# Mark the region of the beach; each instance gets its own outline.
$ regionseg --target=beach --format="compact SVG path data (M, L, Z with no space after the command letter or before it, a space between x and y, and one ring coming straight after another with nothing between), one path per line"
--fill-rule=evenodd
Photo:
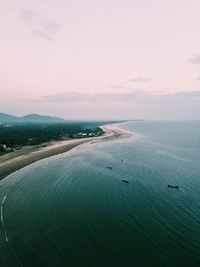
M120 138L126 138L131 135L127 132L123 131L113 124L111 124L102 126L101 127L105 133L102 136L85 138L83 139L71 139L59 141L56 141L44 147L32 146L24 147L21 149L4 155L0 157L0 181L6 177L12 173L22 168L39 160L50 157L55 155L64 153L84 143L92 143L112 140Z
M200 208L200 188L199 184L200 170L199 166L200 152L198 144L200 129L198 121L185 122L157 121L140 121L121 124L104 125L104 136L88 139L62 141L40 149L44 153L56 153L53 149L60 149L66 144L73 141L69 146L77 146L76 142L85 142L68 152L38 161L13 173L1 181L0 192L0 211L1 215L0 248L1 253L0 266L15 266L44 267L67 266L73 267L82 266L143 266L166 267L185 266L200 266L200 257L199 253L200 243L199 234ZM33 155L39 157L38 147L33 154L24 146L21 156L33 159ZM169 188L168 184L178 185L179 189ZM130 131L132 136L127 138ZM130 181L125 184L123 180Z

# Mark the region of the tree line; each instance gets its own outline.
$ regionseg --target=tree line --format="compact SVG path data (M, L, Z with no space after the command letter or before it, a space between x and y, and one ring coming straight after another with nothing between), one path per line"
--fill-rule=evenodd
M4 144L8 147L13 148L28 145L37 145L46 142L57 140L61 140L64 138L75 138L80 137L80 133L86 132L88 136L90 132L96 134L94 135L99 135L103 134L103 130L99 126L104 123L98 122L83 122L77 123L55 124L32 124L10 125L0 125L0 144Z

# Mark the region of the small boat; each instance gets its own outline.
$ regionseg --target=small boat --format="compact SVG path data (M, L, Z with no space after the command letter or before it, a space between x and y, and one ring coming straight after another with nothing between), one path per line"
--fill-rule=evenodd
M107 166L107 169L112 169L112 167L111 166Z
M174 188L178 189L179 188L178 185L174 185L168 184L169 189L170 188Z
M129 180L125 179L122 179L122 182L129 183Z

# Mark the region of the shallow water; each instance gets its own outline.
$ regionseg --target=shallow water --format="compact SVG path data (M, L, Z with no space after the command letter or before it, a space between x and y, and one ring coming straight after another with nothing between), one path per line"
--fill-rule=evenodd
M137 133L137 138L130 138L116 141L93 144L86 144L76 148L70 152L37 162L11 175L0 183L1 220L0 229L0 266L4 267L27 266L118 266L200 266L200 122L141 122L122 123L121 128ZM178 190L166 187L168 183L180 185ZM123 183L121 179L129 179L129 184ZM112 170L105 167L112 166Z

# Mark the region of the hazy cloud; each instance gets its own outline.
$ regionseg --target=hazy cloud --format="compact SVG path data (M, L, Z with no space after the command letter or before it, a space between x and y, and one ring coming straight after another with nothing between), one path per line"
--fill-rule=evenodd
M144 101L165 100L172 100L179 101L181 100L200 99L200 91L186 92L179 92L172 94L164 94L149 92L141 90L133 90L135 91L131 91L122 93L104 93L88 94L73 92L66 92L59 94L54 95L44 96L40 99L43 101L52 102L70 102L68 103L77 102L98 103L105 102L128 102L132 103L140 101Z
M200 91L186 92L185 91L169 94L162 94L158 92L150 92L138 90L119 93L102 93L90 94L71 92L66 92L55 95L44 96L39 100L43 105L63 107L63 110L70 110L71 114L76 114L73 116L79 118L104 119L108 119L112 118L117 119L179 119L200 119Z
M58 24L54 22L43 18L39 16L39 14L34 11L30 9L26 9L22 8L20 12L20 17L28 26L33 34L49 40L53 40L54 39L54 35L59 31L59 26Z
M128 82L146 82L151 81L151 79L143 77L136 77L138 78L133 78L127 81Z
M194 98L200 98L200 91L194 91L190 92L182 91L183 92L178 92L172 95L172 96L176 97L189 99Z
M78 102L92 103L119 102L132 102L139 99L149 97L154 97L149 94L143 91L134 91L123 93L103 93L89 94L85 94L74 92L65 92L60 94L47 96L43 96L41 100L43 101L52 102L67 102L71 103Z
M122 84L137 83L141 83L151 81L151 79L150 78L142 77L135 77L130 79L122 81L121 81L116 84L120 85Z
M190 60L189 62L193 64L200 64L200 55L196 56L191 59Z
M118 84L110 86L110 88L117 89L127 88L128 87L121 85Z
M162 94L158 92L153 92L134 90L134 91L118 93L98 93L94 94L90 93L66 92L58 94L44 96L34 101L27 101L23 100L20 105L16 106L16 100L14 103L10 102L1 105L3 110L17 110L18 113L21 108L24 113L40 113L58 116L68 119L84 119L82 120L90 119L94 120L99 119L145 119L161 120L170 119L168 120L196 119L200 120L200 91L187 92L185 91L174 93Z

